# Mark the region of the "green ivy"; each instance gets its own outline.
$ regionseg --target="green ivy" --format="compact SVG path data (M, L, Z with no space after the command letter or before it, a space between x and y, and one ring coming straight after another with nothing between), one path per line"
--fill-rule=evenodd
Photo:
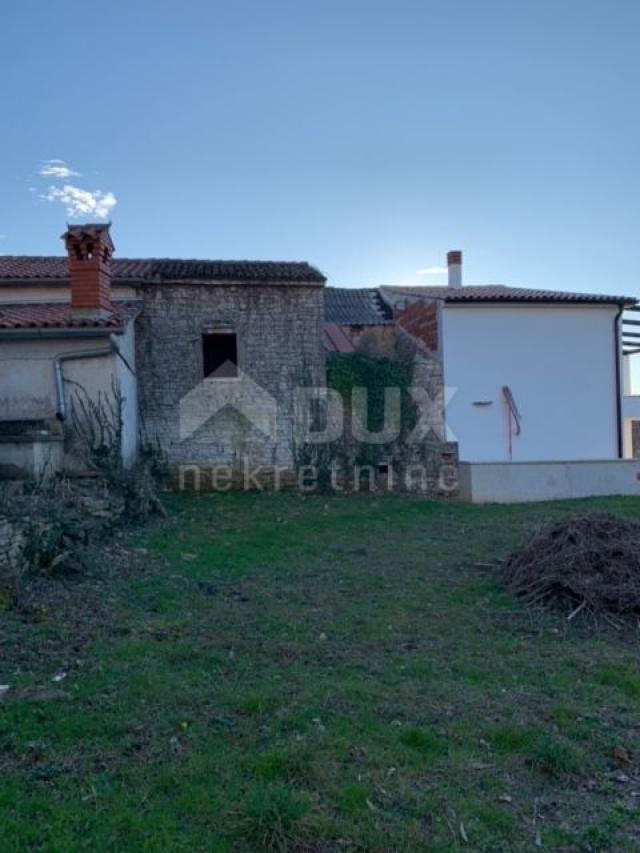
M411 363L391 361L385 358L372 358L359 354L342 354L332 356L327 363L327 386L341 393L346 419L350 416L352 391L354 387L365 387L368 392L368 429L375 432L381 430L384 424L384 412L385 388L399 388L401 393L401 431L400 440L409 434L417 422L417 410L409 391L413 381L413 367ZM374 464L386 454L385 445L362 445L357 462L361 464Z

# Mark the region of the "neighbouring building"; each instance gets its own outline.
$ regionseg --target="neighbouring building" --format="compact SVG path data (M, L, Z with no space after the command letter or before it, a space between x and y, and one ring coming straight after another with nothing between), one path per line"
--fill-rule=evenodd
M70 227L64 237L69 258L0 258L0 479L47 476L64 468L74 473L82 463L70 449L70 435L65 426L89 404L110 406L115 393L121 400L122 418L121 452L125 466L133 463L136 457L139 431L137 384L134 371L135 357L134 322L141 308L136 300L124 297L113 299L110 278L113 247L107 226Z
M586 294L495 285L467 286L462 283L462 252L454 251L448 253L448 285L440 287L410 287L390 286L354 291L327 289L329 318L350 337L356 349L364 342L377 341L380 351L387 351L400 330L419 344L423 356L440 365L446 405L446 439L459 445L461 493L473 499L530 499L624 492L637 493L639 466L613 464L633 457L633 424L640 421L640 398L630 395L629 360L639 349L640 333L634 331L640 324L629 312L637 311L636 298L606 294Z

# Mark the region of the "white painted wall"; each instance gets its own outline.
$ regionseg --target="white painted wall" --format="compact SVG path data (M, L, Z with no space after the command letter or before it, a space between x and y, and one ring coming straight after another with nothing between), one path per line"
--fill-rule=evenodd
M613 334L616 306L524 305L476 305L445 304L442 316L443 353L445 384L451 397L446 413L448 438L459 442L460 460L476 462L509 461L507 414L501 390L505 384L510 387L522 417L522 434L513 438L513 461L599 460L617 458L616 382ZM490 401L488 406L475 406L473 401Z
M67 380L81 385L97 396L98 391L110 392L113 373L113 357L109 352L107 338L93 338L69 337L14 340L0 339L0 420L39 419L55 418L57 405L54 377L54 358L62 353L105 348L107 357L73 361L64 365L64 375ZM68 403L71 384L66 385Z
M105 350L105 356L68 361L63 364L65 399L69 414L74 392L79 387L84 388L92 399L97 400L100 394L110 396L115 382L124 397L122 449L123 461L128 466L135 462L138 439L138 405L136 377L110 349L107 337L46 337L25 339L0 339L0 420L54 419L56 414L57 404L54 376L54 360L59 354L90 350ZM134 326L131 322L125 332L114 336L116 342L130 366L135 370ZM66 462L73 468L73 461L70 457Z
M9 284L0 280L0 304L20 304L30 302L56 302L69 303L71 296L70 287L67 283L56 281L50 283L29 280L16 284ZM134 285L112 284L111 289L111 295L113 299L132 299L137 297L137 291Z

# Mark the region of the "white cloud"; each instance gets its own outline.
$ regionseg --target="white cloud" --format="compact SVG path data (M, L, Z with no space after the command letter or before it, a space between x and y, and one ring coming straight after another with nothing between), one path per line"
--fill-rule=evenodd
M70 177L77 177L81 175L69 167L64 161L52 159L50 160L43 161L39 173L42 176L62 180L67 179Z
M67 214L70 218L74 218L87 216L99 219L106 219L118 202L113 192L104 192L97 190L92 192L66 183L63 187L50 186L41 197L49 202L59 202L65 206Z
M108 218L112 209L117 205L117 199L113 193L100 190L91 191L74 185L65 181L72 177L80 177L80 173L72 169L63 159L48 159L42 161L39 170L39 176L51 179L55 182L61 183L51 183L45 191L32 186L28 190L38 194L40 198L50 202L58 202L66 208L67 216L71 219L83 217L99 220Z
M447 273L447 267L439 266L432 266L417 270L417 274L423 276L438 275Z

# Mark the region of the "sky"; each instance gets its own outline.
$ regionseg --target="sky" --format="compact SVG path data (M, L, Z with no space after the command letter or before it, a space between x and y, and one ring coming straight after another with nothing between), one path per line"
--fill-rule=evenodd
M448 249L463 249L465 284L501 283L534 287L640 295L640 50L640 2L636 0L387 0L224 0L111 0L101 3L22 0L0 9L0 104L0 254L61 254L65 222L109 217L118 256L309 260L336 286L445 283L442 269Z

